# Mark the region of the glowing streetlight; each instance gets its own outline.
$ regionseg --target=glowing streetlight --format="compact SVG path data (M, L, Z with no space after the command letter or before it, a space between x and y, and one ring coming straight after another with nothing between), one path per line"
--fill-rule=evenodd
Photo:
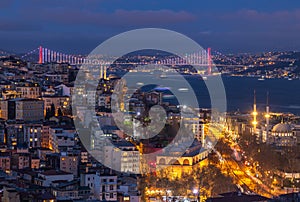
M199 197L199 190L195 188L194 187L193 191L192 191L195 196L195 200L196 199L195 201L198 201L197 198L197 194Z

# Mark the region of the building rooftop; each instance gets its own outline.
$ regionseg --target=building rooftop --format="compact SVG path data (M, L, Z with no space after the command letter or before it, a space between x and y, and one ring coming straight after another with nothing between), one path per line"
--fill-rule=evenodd
M45 171L40 174L45 175L70 175L73 173L68 173L63 171L51 170L47 170L49 171Z
M235 192L231 192L227 193L221 194L220 195L219 197L209 198L208 197L207 202L258 202L262 201L265 202L269 200L268 198L258 195L248 195L243 193Z
M15 98L13 99L8 100L11 101L25 101L23 102L30 101L39 101L43 102L43 101L39 99L27 98Z
M272 132L281 133L285 133L292 132L292 128L291 128L290 124L284 123L279 123L277 124L273 127Z
M135 145L133 143L125 141L114 141L116 142L111 142L117 147L135 147Z

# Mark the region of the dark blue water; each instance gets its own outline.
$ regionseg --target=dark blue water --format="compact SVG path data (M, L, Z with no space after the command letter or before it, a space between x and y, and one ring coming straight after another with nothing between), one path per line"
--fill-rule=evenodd
M300 80L274 79L265 79L264 81L260 81L256 78L244 77L223 77L223 81L226 93L227 105L227 111L236 111L247 112L252 110L253 105L254 89L256 92L257 108L261 111L265 111L267 92L269 92L269 100L270 110L273 112L289 112L300 116ZM210 97L204 81L198 76L193 76L187 75L183 77L191 84L198 99L199 107L206 108L210 108L211 104ZM169 76L163 80L170 84L175 83L180 83L179 77ZM143 74L138 76L143 82ZM153 84L155 84L157 78L153 77ZM175 98L169 98L164 100L170 101ZM208 77L208 79L214 79L214 77ZM135 79L136 75L134 75Z
M300 115L300 80L275 79L267 79L263 81L256 80L258 78L234 77L223 77L223 81L225 88L227 99L227 111L234 111L238 110L246 112L251 110L253 105L253 98L254 90L256 91L257 107L261 110L265 110L266 102L267 92L269 92L269 102L271 111L276 112L289 112ZM197 96L200 107L210 107L210 101L209 94L206 87L204 82L199 80L199 78L192 76L186 76L186 78L194 89Z

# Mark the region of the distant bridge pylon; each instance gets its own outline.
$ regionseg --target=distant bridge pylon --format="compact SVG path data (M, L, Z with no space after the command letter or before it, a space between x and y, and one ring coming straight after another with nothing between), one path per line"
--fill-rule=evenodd
M211 52L211 48L206 49L208 50L203 50L199 52L196 53L186 54L183 58L179 57L169 57L160 61L157 61L156 64L169 65L186 65L199 66L207 68L206 71L207 75L211 75L212 71L213 63Z
M39 59L38 63L40 64L52 62L62 63L77 64L83 64L85 60L85 58L84 57L80 57L73 55L66 54L48 49L49 48L43 48L41 45L39 48Z

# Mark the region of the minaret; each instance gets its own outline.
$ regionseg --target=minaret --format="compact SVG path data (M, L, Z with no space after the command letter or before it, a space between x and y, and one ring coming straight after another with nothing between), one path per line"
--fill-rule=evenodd
M106 80L107 80L107 67L106 66L102 67L104 68L103 71L103 79Z
M266 112L266 116L265 114L266 122L266 126L268 129L269 125L269 120L270 116L269 111L269 92L267 92L267 97Z
M100 79L104 78L103 77L103 67L104 69L103 65L100 65Z
M269 104L269 92L267 92L267 97L266 110L265 119L266 123L265 128L266 126L266 132L265 130L266 134L265 141L268 141L269 131L269 121L270 117Z
M252 112L253 118L253 123L252 121L253 127L253 133L256 134L257 120L257 115L258 115L256 107L256 93L254 89L254 97L253 110L253 114Z
M203 122L201 125L201 142L203 149L205 145L205 125Z
M208 75L211 75L212 71L212 63L211 52L211 48L209 48L207 49L208 61Z

